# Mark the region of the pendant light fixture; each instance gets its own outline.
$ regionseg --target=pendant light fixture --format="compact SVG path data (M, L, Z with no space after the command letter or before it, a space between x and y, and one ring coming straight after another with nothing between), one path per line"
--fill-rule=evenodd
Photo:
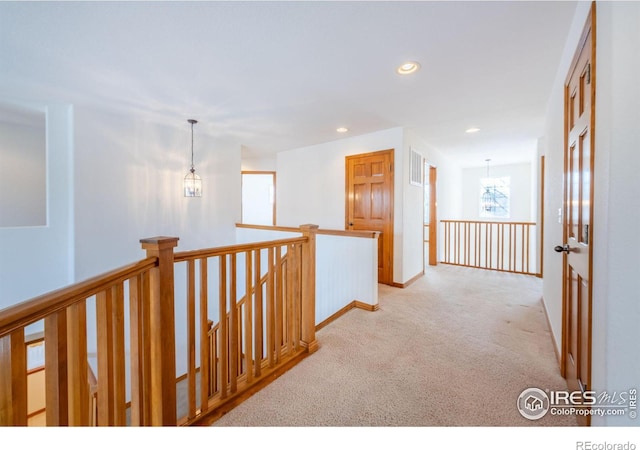
M193 151L193 127L198 121L194 119L188 119L188 121L191 125L191 167L184 179L183 188L184 186L184 197L202 197L202 181L200 177L195 173Z
M489 180L489 165L490 159L486 159L487 167L487 183L484 187L484 191L481 198L482 209L486 212L491 213L496 211L498 203L496 197L496 187L492 182L492 186L488 186Z

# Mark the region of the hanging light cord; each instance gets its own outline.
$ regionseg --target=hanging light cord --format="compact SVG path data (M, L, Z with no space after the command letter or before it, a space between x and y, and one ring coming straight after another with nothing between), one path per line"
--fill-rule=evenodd
M195 172L194 163L194 153L193 149L194 147L193 128L194 124L198 122L194 119L190 119L188 120L191 125L191 167L190 172L193 173Z

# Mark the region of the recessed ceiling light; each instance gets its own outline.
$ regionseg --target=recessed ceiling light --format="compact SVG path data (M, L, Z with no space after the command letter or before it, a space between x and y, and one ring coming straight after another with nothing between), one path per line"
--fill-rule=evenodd
M475 127L473 127L468 129L464 132L471 134L471 133L475 133L479 131L480 131L480 129Z
M413 61L409 61L402 64L402 65L397 68L397 73L403 75L405 75L413 73L419 70L421 66L418 62Z
M348 130L349 129L344 127L340 127L336 129L337 132L342 133L346 133Z

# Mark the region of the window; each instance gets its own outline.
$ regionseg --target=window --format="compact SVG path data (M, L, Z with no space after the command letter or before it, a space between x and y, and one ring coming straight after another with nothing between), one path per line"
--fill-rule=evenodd
M480 211L479 216L486 218L510 218L510 177L500 177L498 178L481 178L480 183Z

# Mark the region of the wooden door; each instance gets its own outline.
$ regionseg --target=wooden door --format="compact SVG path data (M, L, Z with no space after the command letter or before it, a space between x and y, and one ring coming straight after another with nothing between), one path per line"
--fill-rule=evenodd
M393 149L377 152L346 157L346 220L345 229L350 230L367 230L380 232L378 243L378 282L393 285Z
M570 390L591 390L591 369L592 281L593 277L592 260L593 236L593 197L595 76L594 69L594 38L591 25L593 18L593 10L584 32L565 85L565 168L564 244L555 248L563 253L563 338L562 369ZM585 426L590 421L584 420Z

